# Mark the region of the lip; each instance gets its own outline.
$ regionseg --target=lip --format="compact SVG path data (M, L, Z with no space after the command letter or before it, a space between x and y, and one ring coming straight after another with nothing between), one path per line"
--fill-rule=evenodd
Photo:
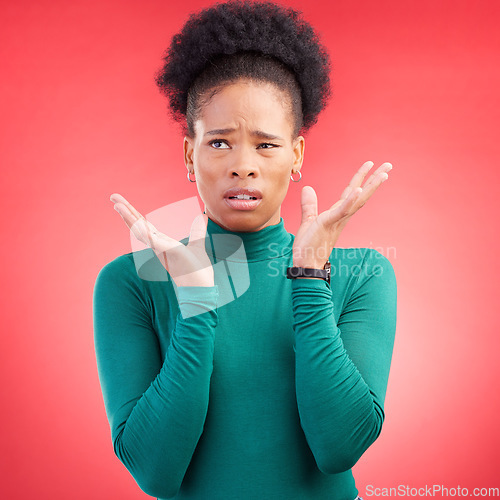
M224 198L227 198L244 194L250 196L260 199L262 198L262 193L257 189L249 187L236 187L228 190L224 193Z
M262 193L257 189L249 187L241 188L243 187L237 187L227 190L224 194L224 199L227 204L233 209L238 210L253 210L261 203L262 199ZM256 199L242 200L230 198L239 195L243 194L254 197Z

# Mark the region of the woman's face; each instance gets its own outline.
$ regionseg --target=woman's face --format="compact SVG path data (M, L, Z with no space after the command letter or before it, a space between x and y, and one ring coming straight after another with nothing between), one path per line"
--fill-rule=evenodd
M239 80L238 82L226 85L202 108L199 119L194 124L195 138L184 137L184 156L188 171L195 174L199 194L205 205L205 210L208 217L222 227L232 231L257 231L267 226L280 223L280 206L287 192L291 174L300 170L303 160L305 141L302 135L292 140L293 123L287 94L272 84Z

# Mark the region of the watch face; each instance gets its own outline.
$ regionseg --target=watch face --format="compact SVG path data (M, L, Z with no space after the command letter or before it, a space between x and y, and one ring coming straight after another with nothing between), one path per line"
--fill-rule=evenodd
M324 267L327 273L327 282L330 283L331 269L331 265L330 261L327 261Z

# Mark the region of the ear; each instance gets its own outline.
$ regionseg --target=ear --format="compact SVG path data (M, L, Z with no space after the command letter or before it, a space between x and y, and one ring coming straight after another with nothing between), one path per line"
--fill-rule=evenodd
M298 136L293 142L293 154L292 173L296 173L301 169L304 157L305 145L305 138L302 136Z
M185 136L183 145L184 153L184 161L187 168L188 172L193 173L194 171L194 159L193 161L194 153L194 140L188 136Z

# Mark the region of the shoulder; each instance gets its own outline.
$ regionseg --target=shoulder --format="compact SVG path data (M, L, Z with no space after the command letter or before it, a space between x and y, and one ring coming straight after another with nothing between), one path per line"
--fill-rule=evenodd
M115 258L102 266L97 275L97 281L102 279L135 281L168 281L167 272L154 253L149 247L142 250L126 253Z
M142 291L135 269L133 256L132 252L118 256L102 266L97 275L94 287L94 303L100 303L104 301L108 301L112 298L117 298L127 292L134 291L136 295L140 295Z
M360 273L370 271L375 274L379 273L392 271L394 274L394 269L390 260L380 252L378 250L371 248L360 248L356 247L348 248L343 248L335 247L332 252L329 259L332 266L340 266L344 264L350 265L350 271L354 273Z
M129 252L129 253L118 256L112 260L103 265L98 272L96 280L96 285L105 282L115 283L124 281L125 280L135 280L134 272L135 270L133 252Z
M396 288L396 277L393 265L387 257L377 250L373 248L341 248L335 247L330 256L332 280L335 276L339 282L345 282L348 289L354 291L366 285L389 288L395 290Z
M147 304L153 294L154 282L169 281L169 276L167 272L151 249L147 248L142 250L127 253L117 257L103 265L98 272L95 282L94 289L94 300L109 300L111 296L126 298L127 297L132 298L132 296Z

